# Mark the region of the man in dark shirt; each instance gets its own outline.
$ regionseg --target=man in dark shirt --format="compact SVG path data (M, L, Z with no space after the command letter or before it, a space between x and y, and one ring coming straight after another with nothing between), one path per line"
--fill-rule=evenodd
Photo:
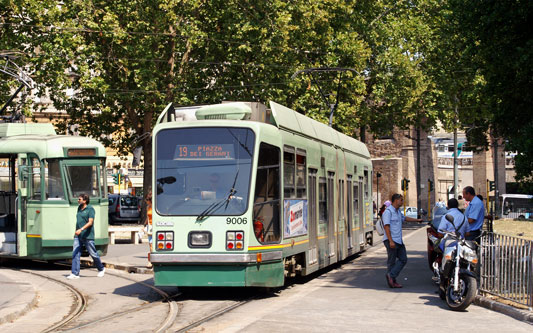
M94 243L94 231L93 224L95 216L95 209L89 204L90 200L88 194L81 194L78 199L79 205L76 217L76 228L73 249L71 273L67 278L70 279L78 279L80 271L80 261L82 244L84 244L95 264L98 270L97 277L103 277L105 273L105 269L96 250Z

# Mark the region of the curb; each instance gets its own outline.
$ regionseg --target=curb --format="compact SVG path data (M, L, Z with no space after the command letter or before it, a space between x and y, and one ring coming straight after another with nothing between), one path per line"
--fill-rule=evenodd
M487 298L479 295L475 297L474 303L477 305L488 309L497 312L504 314L516 319L533 324L533 312L519 309L513 307Z
M18 311L11 313L0 318L0 325L10 322L12 322L28 313L29 312L34 308L37 306L38 300L38 295L39 294L35 293L33 298L30 302L26 304L24 308Z
M127 264L120 264L110 263L102 261L102 264L107 268L124 271L129 273L142 274L152 274L153 270L148 268L142 267L131 266ZM94 264L92 260L84 259L83 259L79 262L85 267L94 267Z
M22 309L12 312L6 315L0 316L0 325L7 323L12 322L28 313L36 307L38 303L39 296L34 284L30 283L32 288L34 292L33 297L30 301L26 303L26 297L24 292L21 296L22 300L18 300L19 303L25 303ZM16 305L12 307L21 307Z

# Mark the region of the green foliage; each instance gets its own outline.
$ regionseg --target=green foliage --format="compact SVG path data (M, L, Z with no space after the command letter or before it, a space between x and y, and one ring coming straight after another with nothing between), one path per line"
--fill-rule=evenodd
M290 77L298 70L314 67L346 67L355 69L359 74L346 73L340 82L339 103L332 126L348 135L364 137L365 129L377 134L388 134L394 126L405 129L415 125L427 130L440 121L448 130L467 128L470 142L477 136L482 144L489 127L509 139L510 148L518 151L517 170L533 169L529 163L531 123L523 122L521 113L531 111L531 91L527 85L531 77L531 47L526 22L531 5L485 1L486 5L457 0L417 0L413 1L365 0L281 1L223 0L117 0L112 2L101 0L74 1L1 0L0 49L16 49L26 54L19 64L26 64L38 84L39 96L50 96L56 109L69 113L70 120L58 120L57 127L66 133L69 124L79 124L81 134L92 136L123 153L130 152L137 137L150 131L158 115L169 101L179 105L215 103L225 100L277 101L322 122L328 123L329 109L321 96L318 85L324 94L336 93L339 82L338 73L315 75L316 84L310 84L308 76ZM150 138L143 141L146 176L151 172L151 151ZM3 95L13 86L13 82L0 82ZM331 94L327 104L336 102Z
M475 68L481 78L479 88L475 90L477 97L476 103L479 109L474 114L470 113L475 122L478 121L484 129L490 128L495 136L505 138L508 143L506 149L517 152L515 160L515 169L519 180L532 182L533 178L533 121L532 115L533 89L531 79L533 75L533 46L531 18L533 13L533 4L529 1L494 1L488 0L473 2L461 0L449 0L451 15L457 22L452 31L464 40L467 67ZM466 124L465 118L462 124Z

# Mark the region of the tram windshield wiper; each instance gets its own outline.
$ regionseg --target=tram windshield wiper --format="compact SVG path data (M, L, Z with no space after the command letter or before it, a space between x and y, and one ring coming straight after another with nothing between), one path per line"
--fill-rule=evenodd
M219 201L212 204L205 209L201 214L197 216L197 221L200 221L204 219L211 214L215 212L219 209L225 204L225 208L226 210L229 203L232 198L237 192L235 188L236 182L238 177L239 171L237 171L232 187L229 191L227 197L224 198Z
M198 215L196 221L200 221L204 219L208 216L215 212L219 209L225 204L226 204L226 208L229 202L234 194L238 192L233 188L229 191L229 192L227 197L222 199L219 201L212 204L208 207L200 214Z

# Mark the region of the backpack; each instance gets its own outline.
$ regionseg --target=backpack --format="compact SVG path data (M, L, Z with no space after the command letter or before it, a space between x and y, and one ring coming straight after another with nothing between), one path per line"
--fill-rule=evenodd
M383 217L379 217L377 221L375 226L376 232L377 232L379 236L383 236L385 232L384 228L384 224L382 218Z

